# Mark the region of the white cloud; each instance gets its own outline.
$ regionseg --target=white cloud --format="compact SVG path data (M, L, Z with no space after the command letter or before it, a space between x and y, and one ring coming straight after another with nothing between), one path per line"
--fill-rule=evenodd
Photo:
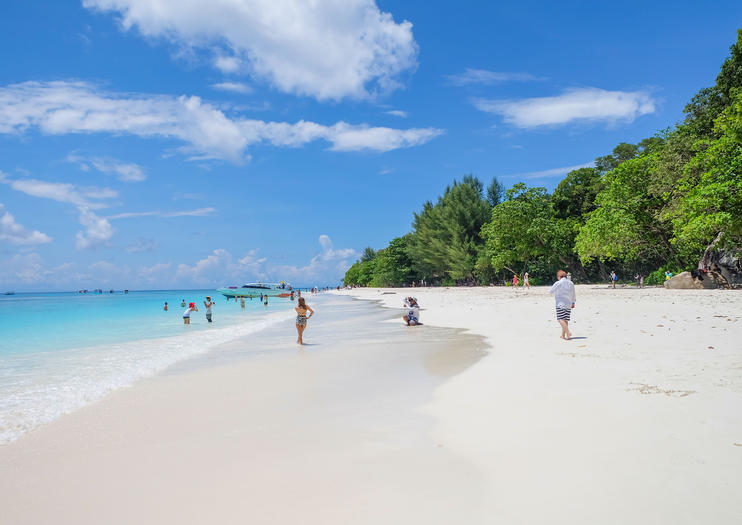
M475 84L488 85L497 84L507 82L519 82L538 81L543 79L527 73L499 72L487 70L467 68L463 73L447 76L449 83L453 85L460 86Z
M248 94L252 92L252 88L248 85L244 83L240 82L222 82L220 83L212 84L211 87L218 90L238 93L243 94Z
M158 248L158 244L154 238L150 238L138 237L135 242L125 247L125 250L130 253L136 253L153 252Z
M613 123L620 121L630 122L639 116L655 112L655 103L648 93L641 91L632 92L608 91L596 88L568 89L560 95L552 97L541 97L518 100L488 100L482 99L474 101L475 106L482 111L502 115L505 121L521 128L560 125L575 121L602 121Z
M81 249L87 249L107 242L113 235L115 231L106 218L99 217L92 210L107 207L107 204L100 201L117 197L118 193L112 189L91 187L79 188L72 184L47 182L35 179L9 179L6 174L0 173L0 183L7 184L13 189L34 197L50 199L59 202L72 204L77 207L79 215L79 222L86 230L76 232L76 248Z
M213 65L223 73L235 73L239 71L242 66L240 60L234 57L224 56L218 56L214 58Z
M328 126L302 120L293 124L229 117L221 110L197 97L106 93L87 83L58 81L45 83L29 82L0 88L0 134L20 134L32 127L48 134L96 133L125 133L143 137L159 137L178 140L186 144L180 149L192 155L192 159L222 159L240 163L244 160L246 147L263 142L276 146L299 147L316 140L325 140L331 144L331 151L385 151L422 144L441 134L442 130L430 128L397 129L364 125L353 125L343 122Z
M143 282L143 284L162 286L164 283L173 282L173 273L170 269L172 265L171 263L157 263L151 266L142 266L138 269L137 273L139 277Z
M16 254L3 260L3 272L0 272L0 282L13 285L21 283L25 284L38 282L43 279L44 275L43 262L40 256L36 253L28 253L24 254Z
M442 130L431 128L401 130L383 127L352 126L341 122L327 129L326 137L332 144L331 150L338 151L359 151L363 150L378 151L387 151L415 146L423 144L442 134Z
M361 98L400 87L400 74L416 69L418 48L413 36L411 22L396 23L390 13L381 12L373 0L222 0L218 1L140 0L83 0L84 7L118 14L125 30L135 27L146 37L161 37L184 49L203 49L212 54L214 66L226 73L249 72L254 77L265 80L281 91L312 96L320 99Z
M105 243L113 237L115 231L109 221L105 218L98 216L85 206L78 207L79 215L79 222L86 230L76 232L76 248L81 250L91 248Z
M57 183L28 178L20 179L10 179L4 174L0 172L0 183L7 184L13 189L35 197L50 199L58 202L69 203L94 209L106 207L104 203L94 201L118 197L118 193L114 190L107 188L86 187L80 188L68 183Z
M37 230L30 230L21 225L16 222L14 218L1 202L0 204L0 241L6 241L12 244L19 245L35 245L48 243L52 241L51 237Z
M572 166L553 168L545 170L535 171L503 176L503 178L515 178L526 179L545 178L565 175L574 170L593 166L594 162L588 162L586 163Z
M398 117L405 118L408 116L408 113L404 111L400 110L391 110L384 112L387 114Z
M140 182L146 180L146 176L142 167L134 163L127 163L108 157L86 157L71 153L65 158L69 162L78 164L83 171L88 171L90 165L100 172L107 174L114 174L121 182Z
M119 219L134 218L152 216L168 218L172 217L193 216L206 216L214 213L217 209L210 207L200 208L192 210L178 211L165 212L158 210L139 212L126 212L113 215L106 217L109 219Z
M206 257L191 265L183 264L178 265L175 277L185 284L192 283L202 285L211 285L239 283L255 280L284 280L298 284L324 283L339 281L358 254L354 249L335 249L328 235L319 235L318 242L321 248L319 253L312 257L308 263L302 266L286 265L273 265L264 257L259 257L254 249L241 259L235 259L231 253L225 249L216 249Z

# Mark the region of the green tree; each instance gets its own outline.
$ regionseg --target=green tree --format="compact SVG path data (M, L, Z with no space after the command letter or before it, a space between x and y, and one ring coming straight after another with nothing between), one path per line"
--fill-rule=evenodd
M386 248L378 251L375 259L374 274L371 284L376 287L393 286L400 286L412 282L415 278L412 266L412 262L407 252L407 245L410 234L393 239Z
M681 195L678 206L671 211L674 228L674 242L690 255L699 254L719 235L722 245L739 245L742 240L742 89L733 92L734 103L717 118L715 126L717 139L704 141L698 146L699 152L686 166L679 187Z
M656 159L656 154L649 154L624 162L604 176L605 187L595 198L596 209L589 214L586 222L577 235L575 247L583 263L595 259L603 261L610 259L619 260L628 264L635 264L640 261L655 264L671 259L675 260L675 251L670 243L671 229L669 222L659 220L665 203L663 198L650 192L648 182L653 176Z
M505 188L499 180L494 176L490 184L487 188L487 200L491 207L493 207L500 203L503 199L505 192Z
M490 207L488 203L482 196L483 187L481 182L473 176L466 176L460 183L456 181L447 188L436 204L426 202L421 212L415 214L413 225L414 231L408 242L408 252L413 262L415 272L421 277L427 279L447 277L456 280L469 280L475 277L474 271L483 242L480 234L482 225L489 219Z
M376 256L376 252L370 247L366 247L363 251L360 260L361 262L365 262L373 260Z
M558 185L553 193L552 200L556 217L564 219L571 218L581 218L595 209L595 198L603 187L601 172L596 168L587 167L571 171Z
M546 277L559 265L568 266L573 252L572 242L575 234L575 219L561 220L555 219L550 197L544 187L529 188L523 183L518 183L506 192L506 200L493 208L490 222L483 227L482 232L485 239L485 250L494 271L498 272L504 269L520 275L527 270L532 273L532 269L538 269L539 276Z

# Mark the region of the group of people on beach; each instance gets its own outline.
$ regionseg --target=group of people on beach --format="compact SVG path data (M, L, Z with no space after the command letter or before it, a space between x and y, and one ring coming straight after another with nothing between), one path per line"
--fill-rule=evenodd
M576 296L575 287L570 275L563 270L559 270L556 275L557 279L548 292L555 296L556 310L556 318L562 329L560 337L568 341L572 336L569 327L569 322L571 318L571 313L576 304ZM409 296L404 298L403 304L406 311L402 318L405 322L407 326L418 326L423 324L420 321L420 307L416 298ZM528 279L528 272L524 276L524 286L530 286ZM517 286L517 275L514 279L514 286Z
M306 304L305 298L301 297L299 292L298 303L295 309L297 314L296 321L297 335L297 343L303 345L303 334L307 326L307 320L315 314L314 310ZM183 319L185 326L190 324L191 313L199 311L195 302L186 303L185 298L181 302L181 306L186 308L183 314ZM204 303L207 322L212 323L212 309L215 304L210 296L206 296ZM261 295L260 299L267 306L268 295ZM168 302L165 301L163 311L169 311ZM244 309L244 297L241 297L241 304ZM312 292L313 293L318 293L318 289Z
M183 314L183 320L185 325L189 325L190 321L191 313L195 311L199 311L194 301L187 304L184 298L181 302L181 306L186 308ZM212 323L212 316L214 303L210 296L206 296L204 303L206 319L208 323ZM164 310L168 312L168 304L166 301L164 305Z

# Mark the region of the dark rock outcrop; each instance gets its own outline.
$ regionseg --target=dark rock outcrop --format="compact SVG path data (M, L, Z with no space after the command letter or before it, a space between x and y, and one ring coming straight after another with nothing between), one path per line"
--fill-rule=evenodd
M698 265L698 269L712 276L717 280L722 287L729 288L742 288L742 247L724 248L716 248L722 235L719 235L715 240L705 251Z

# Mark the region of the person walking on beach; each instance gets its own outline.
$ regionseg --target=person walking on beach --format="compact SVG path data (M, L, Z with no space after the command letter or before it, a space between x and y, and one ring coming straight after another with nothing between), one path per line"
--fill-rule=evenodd
M530 288L529 273L527 272L524 273L523 282L523 286L527 288Z
M210 296L206 296L206 301L204 301L204 303L206 310L205 314L206 318L209 323L212 323L212 308L214 304Z
M198 311L197 307L196 307L195 303L192 302L188 304L188 308L185 310L183 314L184 324L189 325L190 323L190 315L192 311Z
M616 275L615 271L611 271L610 277L612 285L612 288L615 289L616 283L616 282L618 279L617 275Z
M575 308L576 297L574 284L566 278L566 271L560 270L557 273L557 281L552 286L549 293L555 295L556 309L556 317L562 329L561 338L567 340L571 338L571 333L568 326L572 309Z
M518 279L517 274L514 274L513 279L513 285L516 289L518 285Z
M304 298L300 297L298 300L298 304L295 310L297 312L296 325L298 335L297 342L298 344L303 345L303 332L305 331L307 324L307 320L314 315L314 311L306 303Z

